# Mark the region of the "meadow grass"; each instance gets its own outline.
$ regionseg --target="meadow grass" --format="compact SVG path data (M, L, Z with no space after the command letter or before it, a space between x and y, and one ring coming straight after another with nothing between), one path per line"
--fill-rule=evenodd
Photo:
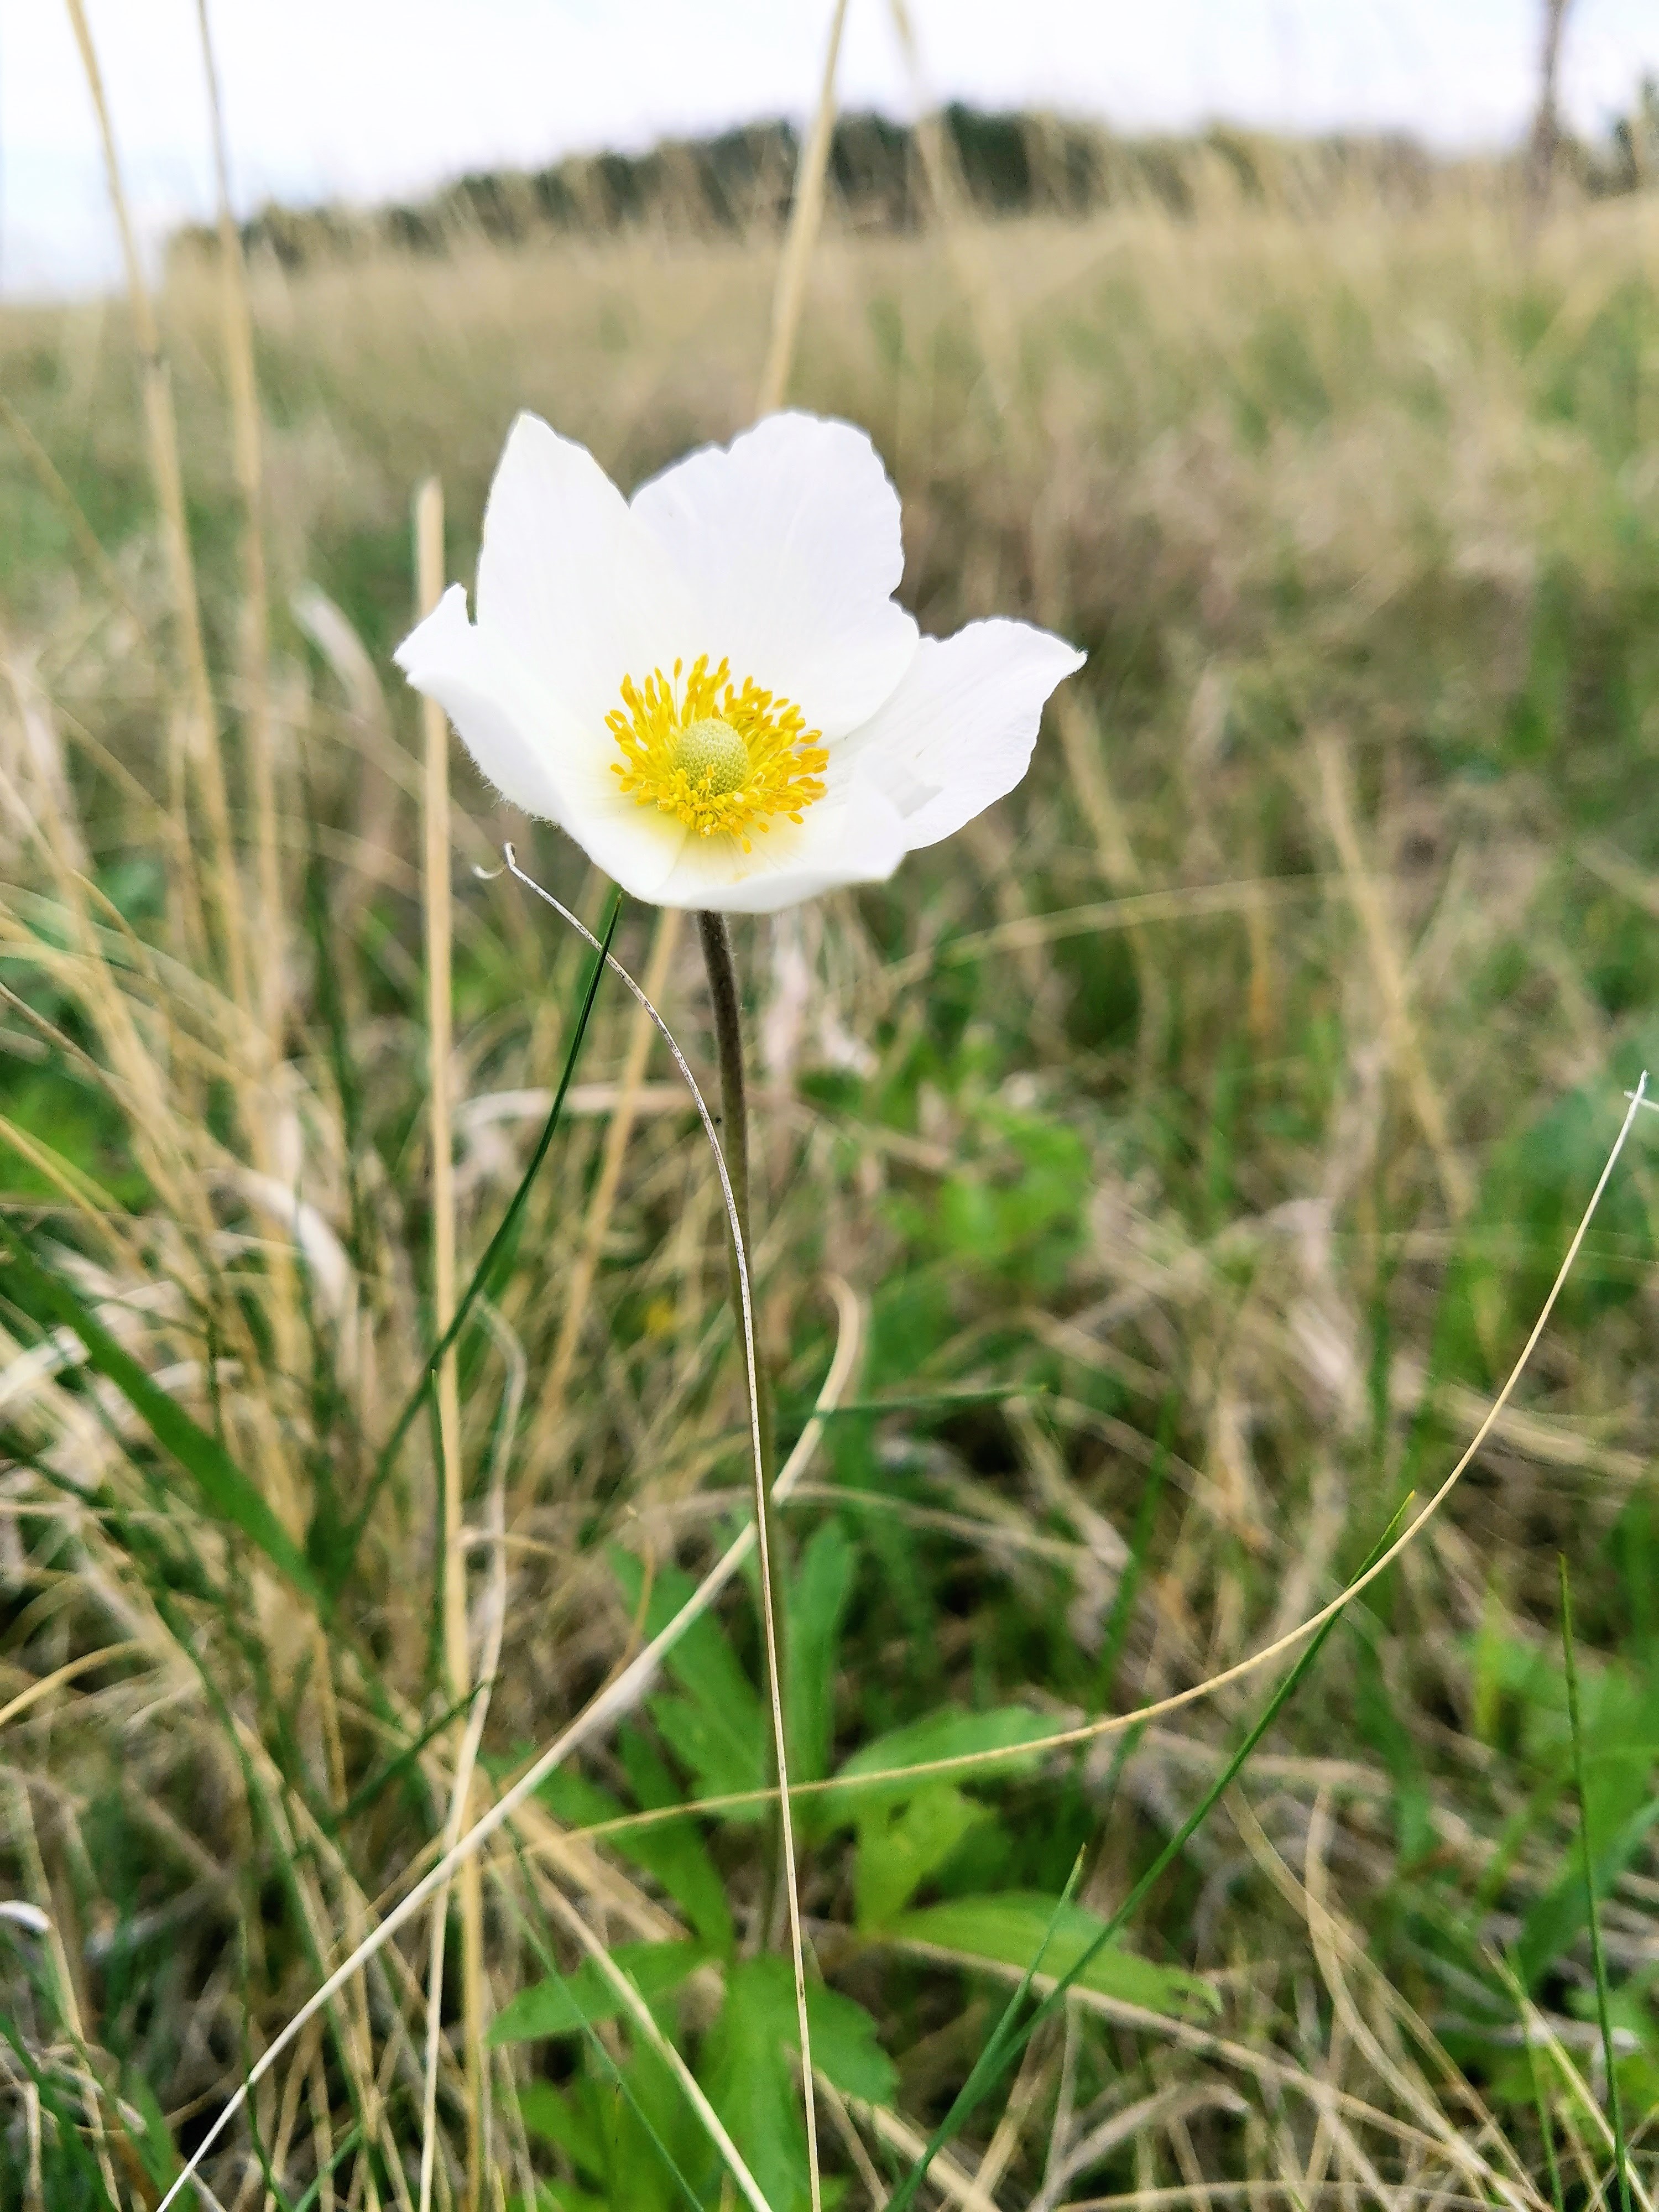
M1615 2192L1613 2113L1634 2202L1653 2186L1659 1551L1653 1139L1640 1120L1516 1396L1468 1476L1274 1704L1275 1672L1155 1721L1043 1748L1236 1666L1317 1612L1474 1432L1534 1320L1659 1033L1659 209L1638 198L1567 211L1528 236L1501 205L957 224L947 242L831 234L813 262L790 397L867 426L906 505L906 599L928 631L1018 611L1090 653L1014 798L888 884L736 929L752 1035L759 1348L793 1452L787 1713L828 2203L884 2202L990 2045L1006 2000L1068 1974L1000 2093L934 2162L927 2192L981 2212L1103 2201L1589 2205ZM472 1700L444 1614L443 1425L414 1397L437 1334L418 717L387 656L416 590L410 501L441 477L449 574L470 578L484 488L514 411L532 406L624 482L747 420L770 328L775 249L643 238L252 272L270 650L252 645L240 455L210 267L179 264L161 301L215 728L195 718L147 462L131 323L106 302L0 315L0 1891L50 1917L0 1923L0 2203L149 2205L323 1978L413 1885L469 1788L476 1815L611 1681L607 1720L488 1844L480 1861L481 1994L462 1988L459 1911L440 2017L435 2125L423 2128L429 1913L414 1916L259 2084L204 2170L226 2207L414 2205L424 2138L438 2202L657 2211L732 2191L690 2088L729 2132L774 2212L807 2203L753 1571L740 1554L647 1695L614 1683L733 1542L750 1512L721 1210L691 1110L654 1060L611 1200L594 1212L633 1002L500 868L502 837L596 929L608 886L453 765L453 1020L457 1272L465 1286L551 1130L455 1348ZM653 994L695 1067L714 1061L708 994L687 935ZM647 968L653 917L624 907L611 941ZM213 738L226 759L228 872L212 803ZM1577 1614L1571 1714L1557 1556Z

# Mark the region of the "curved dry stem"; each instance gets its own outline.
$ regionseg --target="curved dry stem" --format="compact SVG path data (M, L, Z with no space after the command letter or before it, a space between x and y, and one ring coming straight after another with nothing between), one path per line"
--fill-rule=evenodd
M1498 1423L1530 1360L1577 1258L1639 1109L1655 1105L1645 1097L1649 1074L1644 1071L1630 1100L1623 1122L1544 1304L1514 1365L1470 1443L1417 1518L1375 1562L1325 1606L1272 1643L1212 1676L1125 1714L1109 1715L1023 1742L1018 1747L957 1754L919 1763L793 1785L790 1795L798 1797L888 1787L896 1783L963 1772L1082 1745L1159 1720L1269 1666L1318 1631L1392 1566L1443 1507ZM775 1791L760 1790L696 1800L696 1809L709 1814L769 1802ZM664 1819L684 1818L686 1806L664 1808L582 1832L598 1834Z

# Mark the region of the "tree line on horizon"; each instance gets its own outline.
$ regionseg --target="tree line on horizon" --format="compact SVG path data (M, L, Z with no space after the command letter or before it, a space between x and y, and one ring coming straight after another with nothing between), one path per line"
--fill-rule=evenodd
M1403 209L1420 205L1448 181L1503 191L1518 177L1522 156L1440 156L1407 134L1280 135L1217 124L1197 134L1126 137L1098 124L1033 112L992 112L955 103L920 129L870 112L842 116L833 131L828 182L831 204L842 225L864 232L902 234L921 225L941 181L979 215L1079 217L1121 204L1147 204L1188 219L1228 201L1313 214L1356 193ZM678 236L742 236L780 229L789 214L799 136L787 119L750 123L705 138L662 141L638 155L613 151L573 155L535 171L495 169L465 173L423 198L374 207L265 204L240 226L245 250L286 266L383 247L420 252L445 251L468 236L511 245L555 234L601 239L635 230ZM1601 145L1565 139L1556 153L1556 173L1565 187L1597 197L1650 188L1659 179L1659 86L1649 79ZM217 233L204 224L176 232L170 251L186 258L213 250Z

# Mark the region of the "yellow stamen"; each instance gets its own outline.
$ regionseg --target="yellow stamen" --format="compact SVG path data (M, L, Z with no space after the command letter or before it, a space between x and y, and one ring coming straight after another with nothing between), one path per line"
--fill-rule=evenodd
M749 852L753 832L764 833L779 817L799 823L803 809L825 795L820 775L829 758L797 707L745 678L740 687L732 684L726 659L712 670L702 654L681 681L684 664L677 660L672 681L658 668L639 686L629 675L621 684L623 707L605 718L623 759L612 764L625 793L679 819L702 836L731 835Z

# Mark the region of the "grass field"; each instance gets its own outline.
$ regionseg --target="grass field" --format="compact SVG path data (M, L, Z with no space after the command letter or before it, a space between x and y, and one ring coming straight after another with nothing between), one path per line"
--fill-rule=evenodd
M1659 1034L1659 207L1649 197L1562 211L1538 234L1450 191L1416 215L1128 212L896 240L834 234L813 262L791 398L866 426L902 495L904 597L927 630L1018 612L1091 653L1012 799L889 884L738 929L757 1074L759 1340L799 1484L785 1516L800 1887L824 1994L813 1997L826 2203L884 2203L988 2041L1023 1967L1062 1972L1223 1774L1289 1656L1148 1724L1078 1739L1084 1726L1201 1684L1295 1629L1358 1571L1408 1492L1432 1493L1480 1422L1539 1310ZM153 2206L225 2097L431 1856L459 1807L477 1814L657 1628L744 1524L747 1431L708 1150L665 1058L647 1068L612 1206L592 1204L633 1030L629 1000L602 982L540 1174L459 1347L478 1773L465 1758L441 1631L440 1441L424 1412L384 1451L433 1340L420 734L392 664L414 596L411 494L441 477L450 574L469 580L492 465L521 405L587 442L623 485L749 419L777 251L622 242L252 272L270 648L250 609L232 393L213 271L177 274L161 306L214 704L204 729L158 524L125 309L105 303L0 315L0 1892L50 1917L0 1923L0 2203ZM1630 2203L1659 2184L1659 1322L1654 1124L1642 1115L1514 1401L1443 1509L1340 1620L1239 1776L932 2169L935 2200L988 2206L1613 2204L1613 2051ZM774 2212L809 2202L752 1575L675 1647L662 1682L544 1784L454 1894L434 2124L422 2124L429 1920L423 1911L301 2034L203 2169L224 2208L415 2206L428 2138L438 2203L667 2211L738 2199L676 2063L728 2127ZM494 866L501 837L597 928L607 889L555 835L495 811L455 755L455 1184L462 1281L505 1214L577 1035L586 950ZM689 932L659 999L694 1066L710 1069L708 1006ZM1575 1788L1557 1556L1571 1568L1583 1710ZM981 1764L854 1789L860 1773L973 1753ZM646 968L653 917L624 908L616 950ZM621 1960L649 2001L631 2013L602 1960Z

